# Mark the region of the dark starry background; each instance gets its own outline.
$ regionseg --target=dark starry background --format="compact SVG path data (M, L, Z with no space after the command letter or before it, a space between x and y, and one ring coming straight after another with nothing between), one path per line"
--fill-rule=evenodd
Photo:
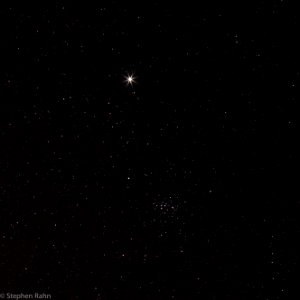
M297 122L296 97L300 79L299 54L299 20L295 2L274 0L235 4L200 1L199 7L187 3L163 5L159 0L138 5L111 1L94 4L63 4L53 1L51 6L1 5L0 72L0 292L37 292L52 293L52 299L291 299L293 292L299 294L295 280L299 275L299 201L296 196L296 134ZM124 75L134 72L137 82L132 87L125 84Z

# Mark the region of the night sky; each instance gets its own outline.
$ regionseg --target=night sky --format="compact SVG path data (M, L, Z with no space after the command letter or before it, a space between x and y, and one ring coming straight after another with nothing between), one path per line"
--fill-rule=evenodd
M296 189L296 154L298 113L296 106L300 78L299 15L295 0L273 0L234 3L205 1L192 5L187 2L164 4L158 1L134 3L110 1L86 2L30 6L26 1L21 5L2 3L0 10L0 293L50 293L53 299L130 300L184 299L188 300L295 299L300 262L300 204Z

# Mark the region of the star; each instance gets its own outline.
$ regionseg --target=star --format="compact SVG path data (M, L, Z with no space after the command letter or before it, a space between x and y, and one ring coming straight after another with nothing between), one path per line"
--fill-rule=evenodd
M127 85L131 85L132 86L135 82L136 84L136 77L132 74L127 74L129 75L125 76L125 81Z

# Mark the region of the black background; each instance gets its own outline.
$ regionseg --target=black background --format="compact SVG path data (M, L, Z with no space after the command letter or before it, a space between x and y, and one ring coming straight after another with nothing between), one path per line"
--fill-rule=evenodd
M296 104L300 73L298 61L299 21L295 2L277 1L242 2L238 4L207 1L192 5L187 2L166 4L156 1L137 4L125 2L71 3L53 2L51 6L31 6L27 3L0 8L1 35L0 40L0 279L0 293L51 293L53 299L289 299L298 290L295 280L299 274L299 201L296 195ZM136 82L132 86L125 84L126 74L134 74Z

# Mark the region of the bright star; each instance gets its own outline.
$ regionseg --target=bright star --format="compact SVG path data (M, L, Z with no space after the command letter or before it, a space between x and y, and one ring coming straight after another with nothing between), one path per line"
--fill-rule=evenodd
M128 82L129 83L131 83L129 84L133 83L133 78L134 77L130 76L127 78Z
M133 76L135 75L129 74L125 77L125 83L126 81L127 85L131 85L132 86L135 82L136 84L136 78Z

